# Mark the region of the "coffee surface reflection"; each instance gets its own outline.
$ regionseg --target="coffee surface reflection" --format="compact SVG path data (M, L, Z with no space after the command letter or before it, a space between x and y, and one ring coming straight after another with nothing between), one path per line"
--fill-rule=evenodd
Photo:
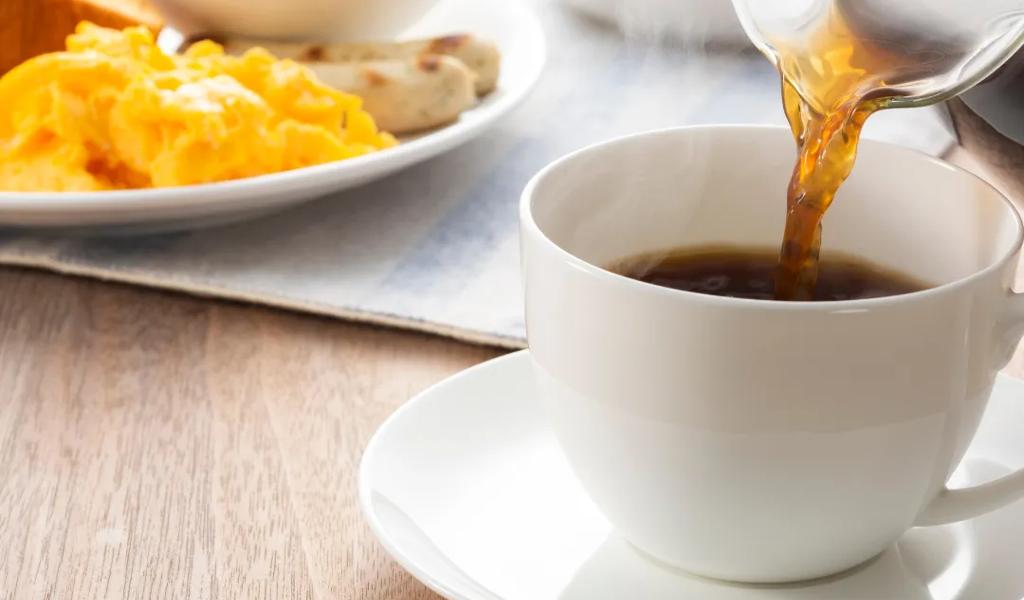
M710 295L767 300L773 299L777 276L778 252L771 248L724 247L681 248L662 253L631 257L611 266L610 270L637 280L664 287ZM810 296L800 299L806 301L838 301L890 296L920 291L931 286L907 275L871 263L862 259L842 254L830 254L823 257L818 266L817 282Z

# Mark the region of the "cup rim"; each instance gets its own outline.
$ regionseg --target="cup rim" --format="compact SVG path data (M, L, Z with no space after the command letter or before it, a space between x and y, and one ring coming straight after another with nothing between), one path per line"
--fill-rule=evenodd
M973 179L995 193L1012 216L1015 226L1014 240L1000 257L987 266L968 275L939 285L910 293L862 299L812 302L752 299L710 295L660 286L630 278L586 261L568 251L549 237L533 218L533 205L536 189L554 172L585 155L629 140L699 130L769 130L789 133L787 127L772 125L727 124L692 125L655 129L617 137L591 144L562 156L547 165L530 179L521 196L519 209L522 238L533 236L575 268L593 277L615 284L626 285L640 292L714 305L740 308L791 311L833 312L866 310L886 305L901 304L923 300L964 288L1002 269L1020 250L1024 241L1024 224L1016 208L1006 196L987 181L965 169L916 149L878 140L862 139L860 143L870 146L886 146Z

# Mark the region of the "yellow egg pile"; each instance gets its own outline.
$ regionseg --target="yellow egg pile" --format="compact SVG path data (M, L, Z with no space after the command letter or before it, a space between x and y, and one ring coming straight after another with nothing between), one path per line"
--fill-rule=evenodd
M117 31L82 22L67 40L67 50L34 57L0 77L0 190L39 191L98 190L174 186L235 179L350 158L395 145L395 138L378 130L371 116L362 109L360 98L325 86L305 67L289 60L279 60L257 47L238 57L225 55L220 45L206 40L193 45L183 54L168 55L157 47L152 33L143 27Z

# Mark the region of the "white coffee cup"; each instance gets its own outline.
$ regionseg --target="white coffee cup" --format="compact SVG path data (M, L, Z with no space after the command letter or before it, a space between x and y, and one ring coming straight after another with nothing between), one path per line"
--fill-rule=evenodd
M1022 238L1022 225L1010 203L985 182L953 166L905 148L864 141L854 171L825 219L823 252L844 251L935 284L927 290L899 296L828 303L788 303L704 296L638 282L601 268L625 257L664 249L718 243L778 247L783 227L786 183L794 160L793 140L786 129L748 126L708 126L658 131L615 140L574 153L545 168L526 188L521 207L528 338L545 407L576 476L619 532L647 554L694 573L737 581L776 582L814 578L848 569L880 553L910 527L958 521L990 511L1024 496L1024 472L979 487L951 490L944 486L972 439L999 369L1006 363L1018 341L1024 317L1024 300L1010 291Z

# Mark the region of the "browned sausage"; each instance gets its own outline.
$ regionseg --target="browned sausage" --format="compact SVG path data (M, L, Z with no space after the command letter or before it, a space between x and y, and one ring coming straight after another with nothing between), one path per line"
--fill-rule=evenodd
M225 47L227 52L240 54L251 46L260 45L279 58L288 58L306 63L343 63L376 60L411 58L426 54L444 55L453 57L464 63L476 76L475 87L477 95L484 95L494 90L497 84L500 68L500 53L494 43L470 34L455 34L441 37L402 42L371 42L331 43L271 42L237 39L226 40Z
M360 96L363 100L365 109L371 114L381 129L398 134L408 133L436 127L455 120L461 112L476 104L476 97L473 87L473 75L461 62L449 56L427 54L411 58L354 62L316 62L308 65L324 82L340 90Z

